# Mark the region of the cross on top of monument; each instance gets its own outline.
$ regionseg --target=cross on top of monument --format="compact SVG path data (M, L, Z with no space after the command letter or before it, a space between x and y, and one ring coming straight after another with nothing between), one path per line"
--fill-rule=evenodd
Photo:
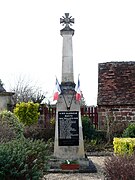
M71 17L73 16L69 16L69 13L65 13L65 18L63 15L61 19L60 17L60 25L61 23L66 26L65 27L64 29L68 30L72 29L70 27L70 25L71 27L74 22L74 18Z

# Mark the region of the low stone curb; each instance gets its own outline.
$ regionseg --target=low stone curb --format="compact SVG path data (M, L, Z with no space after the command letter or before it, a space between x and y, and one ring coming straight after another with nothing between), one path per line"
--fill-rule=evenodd
M109 152L105 151L97 152L99 151L95 152L87 152L86 155L89 156L111 156L115 153L113 152Z

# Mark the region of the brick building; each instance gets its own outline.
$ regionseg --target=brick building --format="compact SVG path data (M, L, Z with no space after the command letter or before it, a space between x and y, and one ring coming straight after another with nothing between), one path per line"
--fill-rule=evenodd
M110 128L114 128L118 126L120 129L125 128L129 122L135 121L135 62L107 62L105 63L99 63L98 70L98 96L97 101L99 116L99 128L101 129L106 128L108 122L109 123L114 125Z

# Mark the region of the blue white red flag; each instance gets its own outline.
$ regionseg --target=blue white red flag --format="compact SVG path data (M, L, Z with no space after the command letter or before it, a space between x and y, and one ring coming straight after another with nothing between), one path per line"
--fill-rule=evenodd
M54 92L53 101L56 100L58 100L59 94L61 93L61 89L57 78L56 79L55 88Z
M78 77L78 83L77 83L75 88L76 94L76 101L80 101L81 100L81 96L80 83L79 74Z

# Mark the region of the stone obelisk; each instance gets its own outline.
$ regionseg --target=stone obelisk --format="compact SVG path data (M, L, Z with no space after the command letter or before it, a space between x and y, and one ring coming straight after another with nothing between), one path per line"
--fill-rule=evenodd
M64 27L60 32L60 33L63 38L62 59L62 81L60 85L61 89L61 93L57 102L56 107L56 115L55 136L54 151L54 155L56 158L69 159L75 159L84 158L84 148L83 139L82 126L80 108L80 102L76 101L75 96L75 85L74 81L73 62L73 53L72 42L72 38L74 34L74 30L70 27L74 21L74 20L70 15L69 17L69 13L65 13L65 17L61 18L60 19L60 23L63 23Z
M60 32L60 33L63 38L63 42L62 57L62 83L70 82L74 83L73 65L73 54L72 41L72 37L74 34L74 30L70 28L69 24L74 23L74 19L69 18L69 14L67 12L65 15L66 17L62 19L61 17L60 22L66 25L65 28L63 28Z

